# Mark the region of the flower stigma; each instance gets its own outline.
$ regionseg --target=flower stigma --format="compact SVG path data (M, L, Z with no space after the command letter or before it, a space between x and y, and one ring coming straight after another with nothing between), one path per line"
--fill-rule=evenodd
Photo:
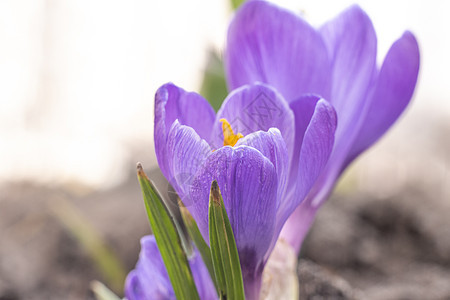
M235 134L229 122L224 118L218 120L222 123L222 127L224 139L223 145L226 146L235 146L235 145L240 138L243 138L243 135L240 133Z

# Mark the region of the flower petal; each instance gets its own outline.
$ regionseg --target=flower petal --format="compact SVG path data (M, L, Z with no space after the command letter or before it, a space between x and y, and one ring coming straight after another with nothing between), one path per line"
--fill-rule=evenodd
M311 199L307 198L301 203L289 217L285 223L280 234L280 239L282 239L292 246L296 253L299 253L302 243L309 231L315 218L318 207L311 205Z
M231 147L227 146L219 149L209 156L194 180L192 185L190 197L196 201L188 208L195 219L200 230L205 240L209 241L208 230L208 207L210 187L213 180L217 180L222 194L226 210L234 233L243 273L244 280L257 274L261 275L264 262L264 257L270 245L274 230L277 201L276 195L277 191L277 177L275 169L272 163L258 151L248 146Z
M358 155L377 140L392 124L398 117L409 102L415 88L419 67L419 51L417 43L414 37L410 32L406 32L398 41L394 43L387 55L379 74L377 83L369 95L368 105L364 109L363 115L355 123L355 127L360 131L350 128L356 132L354 143L350 144L351 140L340 139L341 144L336 146L329 163L324 172L325 176L321 176L316 182L308 198L295 211L286 223L281 234L294 248L298 251L303 240L313 221L317 210L327 198L335 183L336 179L350 162ZM349 143L353 148L348 148Z
M386 57L381 68L375 88L369 100L370 104L367 115L357 137L353 147L352 152L348 158L349 162L381 137L400 115L408 104L413 94L418 76L420 57L418 45L414 35L410 32L405 32L402 37L393 44Z
M302 241L309 228L315 214L316 209L311 208L311 199L305 199L314 185L321 186L317 181L325 174L325 169L330 160L335 138L335 133L337 125L337 117L334 108L325 100L313 95L305 95L290 105L293 110L296 117L296 144L294 154L294 162L291 167L288 191L286 197L291 206L286 208L286 213L280 216L279 222L283 227L281 233L281 237L289 243L298 252Z
M206 266L203 261L199 251L196 248L194 254L190 259L189 257L189 262L194 281L195 282L198 293L201 300L217 300L218 298L215 286L211 278L208 270Z
M167 175L167 159L166 155L167 149L166 145L168 132L175 120L184 125L192 127L200 137L207 140L211 133L210 133L215 117L214 111L207 101L197 94L191 92L187 92L171 83L169 83L160 87L156 93L155 98L155 124L154 133L155 147L158 163L164 175Z
M227 43L225 54L225 67L229 89L232 90L246 84L251 84L257 81L267 83L273 86L290 102L305 93L316 93L325 97L329 96L330 84L330 75L329 71L330 65L325 45L319 33L301 18L289 11L265 1L248 1L239 9L229 27Z
M140 283L139 276L136 270L132 270L127 276L126 278L124 290L125 295L126 299L131 300L136 300L145 299L145 296L144 291Z
M204 140L190 127L180 124L177 119L172 125L167 136L165 158L166 156L166 173L164 174L175 190L183 201L186 206L190 205L190 198L185 195L190 192L189 191L190 186L195 175L206 159L212 152L212 151L208 143Z
M307 94L302 96L296 100L290 103L290 107L294 114L295 124L295 128L294 149L291 162L291 166L289 178L289 187L291 188L295 186L294 182L297 179L299 162L300 152L302 146L305 133L313 115L315 111L316 104L321 98L318 96L310 94Z
M350 127L354 128L354 119L359 117L359 112L361 112L366 101L365 97L367 93L376 65L377 44L376 35L372 24L369 18L359 6L353 5L334 19L324 24L320 31L327 46L329 55L332 60L332 82L331 97L327 98L334 106L339 116L339 126L337 135L340 136Z
M345 165L345 161L351 148L364 121L364 116L368 108L367 96L369 92L369 87L373 80L373 75L376 71L376 37L373 26L369 18L358 6L354 5L342 13L335 19L325 24L320 30L328 48L329 55L333 57L332 77L333 83L330 101L335 108L340 121L336 130L334 148L330 158L330 163L326 166L325 175L320 178L320 182L316 183L314 187L312 205L318 206L327 198Z
M236 145L237 146L245 145L253 148L259 151L267 158L271 161L275 168L278 180L277 199L280 199L279 205L282 205L282 202L286 199L282 196L284 195L287 183L289 163L289 158L285 142L281 135L280 131L276 128L270 128L268 132L262 131L255 132L240 139ZM279 206L276 208L278 212Z
M217 114L211 139L214 147L219 148L223 143L223 136L222 127L219 120L223 118L227 119L230 123L234 131L242 133L244 136L259 130L266 131L273 127L278 128L286 142L289 154L292 153L293 143L292 145L293 137L294 116L287 103L280 94L268 85L259 83L252 85L247 85L233 91L225 100L221 108Z
M327 164L334 145L336 126L337 128L337 117L334 108L326 101L322 99L318 101L313 115L304 136L299 158L299 167L295 194L300 199L297 203L297 206L303 198L304 199L311 189L311 188L321 174Z
M284 222L293 209L302 201L311 188L311 184L315 181L327 161L334 143L334 136L336 128L336 114L332 106L326 101L315 95L304 95L295 101L289 104L295 116L295 145L289 173L288 185L286 197L290 206L285 209L286 213L281 216L280 222Z
M131 271L127 277L124 290L127 300L138 300L155 299L157 300L176 299L168 274L155 240L154 236L146 236L141 239L141 250L136 269ZM208 271L196 248L194 254L189 260L191 270L200 298L207 300L217 299L217 296L214 285L209 275Z
M141 250L138 262L135 269L127 277L125 288L125 295L128 300L154 299L176 299L173 289L155 240L154 236L146 236L141 239Z

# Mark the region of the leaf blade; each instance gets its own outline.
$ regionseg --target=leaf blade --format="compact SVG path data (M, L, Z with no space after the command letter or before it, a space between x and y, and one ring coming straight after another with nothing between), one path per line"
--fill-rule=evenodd
M218 286L219 295L224 296L228 299L245 299L242 275L238 253L233 233L225 208L217 181L213 181L211 187L209 206L209 231L211 251L212 260Z
M208 270L211 278L216 288L217 288L217 284L215 278L210 248L203 238L203 237L194 219L182 202L179 199L179 204L181 216L182 216L183 222L188 232L190 239L192 240L199 251L204 263Z
M224 100L228 94L227 84L226 83L223 62L219 54L215 50L210 50L208 54L208 60L206 65L200 90L200 94L209 102L216 112L219 110Z
M199 299L199 297L193 278L188 262L187 258L182 245L181 240L174 222L168 210L150 179L147 176L143 170L142 165L138 162L137 169L137 173L142 192L149 221L159 249L165 265L177 299Z
M243 4L244 0L231 0L231 4L233 9L236 10Z
M97 300L120 300L120 298L116 295L102 283L94 280L91 284L91 290L93 291L95 296Z

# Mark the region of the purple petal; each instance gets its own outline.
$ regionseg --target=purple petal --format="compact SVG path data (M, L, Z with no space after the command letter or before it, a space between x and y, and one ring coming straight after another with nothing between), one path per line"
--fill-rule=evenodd
M314 113L317 102L320 100L320 97L315 95L308 94L302 96L298 99L290 103L290 107L294 114L295 124L295 128L294 149L291 162L291 166L289 180L289 187L291 188L295 186L294 180L297 180L300 152L302 146L305 133L308 126Z
M154 236L146 236L141 239L141 250L138 262L135 269L127 277L125 288L125 295L128 300L159 299L176 299L174 292L161 256L156 244Z
M350 162L360 153L376 141L392 124L396 120L408 103L413 93L417 78L419 66L419 51L417 43L414 37L410 32L406 32L391 48L385 60L378 76L378 80L372 91L365 100L366 105L361 114L356 117L353 126L349 125L349 134L341 138L330 158L329 163L324 172L325 176L318 178L307 200L300 205L288 220L283 228L281 235L284 239L288 240L295 249L299 250L302 241L313 222L316 211L327 198L335 183L336 179ZM350 142L355 138L355 143Z
M293 114L287 103L279 93L269 86L259 83L252 85L247 85L233 91L225 100L221 108L217 114L211 139L214 145L218 148L223 145L223 135L221 123L218 121L222 118L228 119L235 133L241 132L244 136L259 130L266 131L273 127L278 128L286 142L289 154L292 153L292 149L294 118Z
M243 145L251 147L259 151L267 158L271 161L275 168L278 180L277 199L280 199L279 206L276 208L278 212L278 208L284 204L282 202L286 200L283 196L285 192L288 176L289 158L285 142L281 135L280 131L276 128L271 128L268 132L260 131L250 134L240 139L236 145L236 147Z
M131 300L135 300L146 299L145 296L144 291L140 283L138 274L136 270L132 270L127 276L126 278L124 290L125 295L126 299Z
M208 102L199 95L195 93L187 92L171 83L169 83L160 87L156 93L155 98L155 124L154 133L155 147L158 163L164 175L168 174L167 169L167 159L166 155L167 151L166 145L168 132L175 120L178 120L182 125L186 125L193 128L200 137L207 140L211 133L211 129L215 118L215 114Z
M325 45L319 33L302 19L291 12L265 1L248 1L239 9L229 27L226 52L225 53L225 68L230 91L245 84L251 84L257 81L267 83L275 87L290 102L305 93L316 93L328 98L330 87L330 65Z
M280 216L280 222L283 223L295 207L303 200L322 171L327 163L334 144L334 138L337 120L336 113L332 106L326 101L315 95L305 95L290 104L295 116L295 144L288 184L288 189L286 197L290 206L286 207L285 214Z
M193 257L189 259L189 262L194 281L195 282L198 293L201 300L217 300L218 298L214 284L210 276L209 272L204 263L200 254L196 248Z
M313 96L306 96L301 98L291 106L295 112L297 125L296 130L296 143L301 143L301 149L293 154L298 155L293 161L290 174L289 182L290 188L286 196L289 200L290 206L286 208L286 213L281 216L280 222L283 224L292 211L301 203L310 191L312 187L324 170L329 160L334 145L337 122L337 117L334 108L326 101ZM304 131L304 124L309 124ZM303 129L305 134L302 135ZM312 108L314 109L311 113Z
M334 138L337 125L337 117L334 108L326 101L322 99L317 102L315 110L304 136L299 158L299 166L296 190L295 194L299 199L297 205L309 192L311 188L321 174L327 164L334 145Z
M270 246L274 230L277 202L277 175L273 164L257 150L247 146L231 147L227 146L217 150L210 155L198 173L193 183L190 196L196 201L188 208L194 217L205 240L209 242L208 229L208 207L210 188L213 180L217 180L221 191L226 209L235 237L244 278L244 284L252 286L255 280L259 281L264 263L264 258Z
M384 134L388 129L397 119L407 106L413 94L417 79L419 69L420 57L418 45L414 35L410 32L405 32L402 37L393 44L386 57L381 68L376 85L369 101L370 105L368 112L363 125L359 132L351 153L349 157L350 161L370 146Z
M299 253L303 241L310 229L315 218L318 207L311 205L310 199L305 199L295 210L289 217L284 225L280 234L280 239L282 239L288 243L292 246L296 253Z
M131 271L127 277L125 285L125 295L128 300L138 300L155 299L157 300L176 299L168 274L155 240L154 236L146 236L141 239L141 250L136 269ZM207 300L217 299L217 296L214 285L209 275L208 271L197 250L195 250L193 257L189 259L189 263L191 270L200 298Z
M293 154L298 154L297 165L293 165L289 181L290 188L286 196L291 206L287 207L285 215L280 215L279 223L284 226L280 236L298 251L303 240L310 227L315 215L317 208L311 206L311 199L305 199L315 185L321 187L321 177L326 176L325 169L330 160L330 157L333 149L337 124L337 118L336 113L332 106L326 101L313 96L306 96L291 104L296 116L296 130L298 130L298 138L296 132L296 142L301 141L301 148ZM305 131L305 124L308 124Z
M352 6L341 14L335 19L327 23L320 29L328 48L329 54L333 59L332 74L333 82L330 102L333 104L339 117L339 122L336 132L334 149L330 158L330 162L326 167L325 174L315 186L312 205L318 206L327 198L333 187L345 164L346 159L357 136L358 132L364 121L364 116L368 108L367 97L370 85L373 81L373 75L376 70L376 37L372 23L365 13L357 6Z
M176 120L171 127L167 136L165 157L166 156L166 173L164 174L168 180L172 185L186 206L190 205L190 199L186 195L189 191L192 179L206 159L212 152L211 148L207 142L199 137L199 135L190 127L182 125Z
M356 4L340 14L339 16L325 24L320 31L327 46L330 58L332 59L332 82L331 97L328 98L335 108L339 117L339 126L337 134L338 138L347 133L348 129L354 131L355 119L359 118L365 103L367 93L376 65L377 42L375 32L372 24L368 16Z

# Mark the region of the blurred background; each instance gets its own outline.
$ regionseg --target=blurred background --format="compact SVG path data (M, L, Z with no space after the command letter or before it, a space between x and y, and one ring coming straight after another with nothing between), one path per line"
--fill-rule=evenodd
M135 162L140 161L148 171L157 167L153 146L153 95L161 84L171 81L184 88L209 95L211 86L221 91L214 81L221 73L219 60L224 46L227 26L234 12L228 0L107 1L99 0L0 0L0 299L91 299L89 284L94 279L101 280L121 295L123 277L134 265L138 256L140 236L150 233L135 173ZM321 211L303 250L303 257L344 282L353 295L362 295L367 299L450 299L450 175L450 38L448 34L450 2L444 0L318 1L279 0L275 2L301 14L317 27L356 1L372 19L378 36L380 63L392 43L408 28L417 36L421 50L421 69L412 105L382 140L359 158L345 174L331 200ZM341 286L330 281L330 285L337 289Z

